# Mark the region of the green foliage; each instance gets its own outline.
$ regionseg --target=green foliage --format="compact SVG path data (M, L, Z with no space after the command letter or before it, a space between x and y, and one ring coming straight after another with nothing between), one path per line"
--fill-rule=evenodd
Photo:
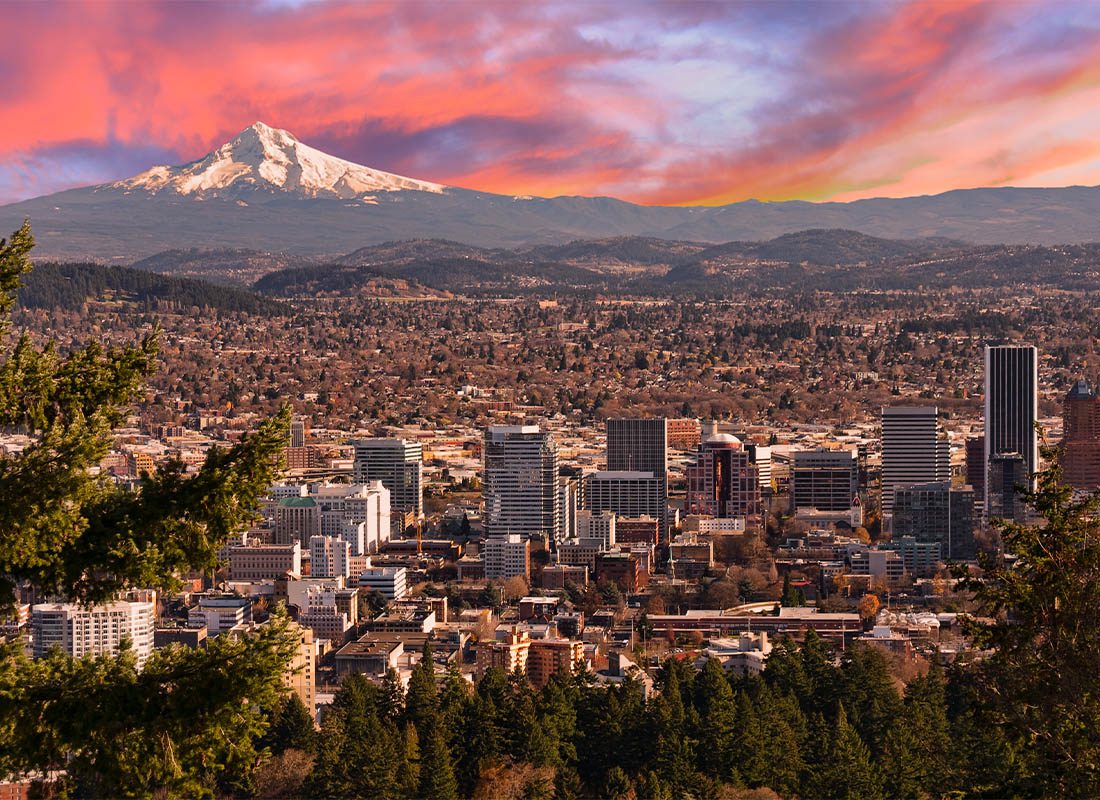
M180 797L213 796L220 787L246 784L258 761L257 739L267 727L267 715L282 705L284 689L280 676L295 647L278 619L250 638L217 637L205 651L175 647L156 651L140 671L133 653L125 650L119 657L74 659L57 652L41 660L29 661L16 646L8 646L0 663L0 720L4 720L3 768L18 772L66 769L67 781L79 795L105 797L150 795L159 790Z
M1096 497L1075 500L1071 488L1064 485L1053 453L1046 452L1047 460L1056 464L1039 476L1037 488L1026 496L1027 503L1043 521L1036 525L1001 522L1003 547L1014 559L985 559L982 577L967 576L965 586L973 590L982 618L970 618L966 629L978 644L991 652L971 673L976 686L968 705L975 724L1001 729L1007 736L1004 746L1018 758L1014 793L1085 797L1100 795L1100 696L1097 673L1100 657L1100 529L1097 512L1100 502Z
M233 448L212 451L196 476L185 476L181 462L174 462L145 478L138 492L124 493L90 471L110 448L111 433L155 367L157 345L155 332L136 346L105 348L97 342L62 355L52 343L38 349L26 334L4 344L0 376L0 428L31 434L33 443L17 455L0 461L0 605L11 606L16 585L27 583L41 593L87 602L111 599L127 588L174 588L180 572L212 567L225 539L252 518L258 498L275 477L289 422L288 410ZM297 647L283 616L276 614L270 623L246 638L219 637L203 650L172 648L157 651L140 670L134 654L76 660L57 652L32 663L15 644L0 651L0 772L47 774L63 770L60 789L82 796L146 796L193 797L249 792L264 751L261 737L283 706L283 674ZM31 233L27 224L0 245L0 334L6 334L21 276L30 270Z

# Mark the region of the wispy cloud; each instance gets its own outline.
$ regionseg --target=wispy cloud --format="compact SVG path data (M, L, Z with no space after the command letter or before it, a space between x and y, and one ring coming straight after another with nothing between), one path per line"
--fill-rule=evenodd
M965 186L1100 181L1100 7L1090 3L952 2L831 3L441 3L411 1L389 3L262 2L225 4L123 3L8 4L5 22L15 31L0 56L5 124L0 127L0 202L124 176L159 162L184 162L198 157L259 118L324 149L381 169L485 190L519 194L608 194L646 203L730 202L751 197L824 199L936 192Z

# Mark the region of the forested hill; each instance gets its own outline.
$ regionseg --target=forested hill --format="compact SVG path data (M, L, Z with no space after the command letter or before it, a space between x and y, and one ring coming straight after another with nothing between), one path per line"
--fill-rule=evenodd
M39 263L25 276L19 294L19 304L26 308L78 308L89 300L130 302L158 311L187 311L194 307L205 309L270 316L283 313L283 305L245 290L219 286L200 280L172 277L131 268L90 263Z

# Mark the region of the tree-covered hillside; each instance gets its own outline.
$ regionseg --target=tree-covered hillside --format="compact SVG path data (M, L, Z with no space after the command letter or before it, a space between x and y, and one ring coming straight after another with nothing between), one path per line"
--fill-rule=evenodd
M274 316L283 312L283 306L246 290L219 286L199 280L172 277L130 268L86 263L39 263L25 278L18 295L19 304L26 308L77 308L89 300L112 300L132 302L155 310L187 311L194 307L205 309Z

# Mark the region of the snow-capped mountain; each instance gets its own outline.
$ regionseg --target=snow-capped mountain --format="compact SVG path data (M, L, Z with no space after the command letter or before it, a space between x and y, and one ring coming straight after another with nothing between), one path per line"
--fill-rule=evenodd
M1065 243L1100 241L1100 186L1045 189L985 188L921 197L863 200L849 203L769 202L748 201L719 207L658 207L637 205L607 197L521 197L468 190L395 175L328 155L303 143L288 132L257 123L203 158L181 166L158 166L119 182L70 190L0 207L0 237L30 218L36 239L35 258L94 260L128 263L171 249L243 249L311 256L337 256L371 244L412 239L446 239L477 246L510 247L622 236L640 236L701 242L761 240L808 229L848 229L888 239L940 237L977 243Z
M447 187L377 170L334 157L302 143L287 131L256 122L233 139L198 161L180 167L157 166L130 178L110 184L109 188L157 193L165 190L199 198L237 195L244 190L265 190L291 192L310 197L358 198L373 202L373 193L406 190L441 193Z

